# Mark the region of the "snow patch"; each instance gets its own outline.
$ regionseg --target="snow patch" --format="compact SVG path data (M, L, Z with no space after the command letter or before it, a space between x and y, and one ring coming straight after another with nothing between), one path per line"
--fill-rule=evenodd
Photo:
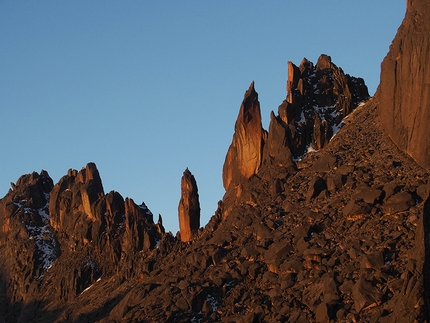
M216 297L210 294L208 294L206 299L211 306L213 311L216 311L218 309L219 305L218 301L217 301Z
M57 243L54 234L51 230L49 223L50 218L48 213L49 201L49 193L44 192L46 203L44 207L37 209L26 207L27 200L21 200L18 202L14 202L14 204L23 210L25 215L31 214L32 216L28 218L28 221L25 221L25 226L29 236L29 239L34 241L35 247L34 257L40 271L41 275L53 265L57 257L56 255ZM32 220L37 213L40 217L40 222L38 219L36 224Z
M145 211L145 214L148 215L153 216L152 212L150 211L144 203L142 203L142 204L138 206L138 207L144 211Z
M313 153L319 151L317 150L312 147L312 143L310 143L306 148L305 154L304 152L302 155L295 157L293 157L293 161L296 162L300 161L303 158L309 153Z
M56 259L56 252L55 252L57 244L54 235L51 231L49 225L39 226L26 225L26 228L30 236L30 240L34 240L36 247L35 253L36 257L39 261L42 269L44 271L51 267Z
M202 318L198 318L194 316L194 318L193 316L190 320L191 323L200 323L204 322L204 319ZM200 312L197 314L202 315L202 313Z
M46 209L39 209L38 212L41 217L42 221L45 225L49 224L49 218L50 220L49 215L45 210Z
M304 113L304 112L302 109L301 116L301 117L299 121L298 120L299 125L300 123L304 123L306 120Z
M343 125L343 122L341 122L337 125L333 125L332 128L333 134L331 138L330 137L330 141L334 138L339 131Z

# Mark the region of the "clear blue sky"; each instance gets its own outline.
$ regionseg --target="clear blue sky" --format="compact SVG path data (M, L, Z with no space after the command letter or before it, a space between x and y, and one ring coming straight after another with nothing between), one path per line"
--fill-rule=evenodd
M178 230L177 209L180 196L180 179L186 167L195 175L199 189L202 214L201 225L205 225L223 197L222 168L244 92L254 79L262 108L263 126L267 129L270 110L276 111L284 98L287 60L299 64L304 56L315 63L321 52L332 56L332 61L347 73L364 78L372 95L379 83L380 63L386 54L405 13L405 0L318 1L49 1L0 1L0 149L1 153L0 196L4 196L20 175L43 169L48 171L55 183L71 168L80 169L92 160L97 164L106 193L114 189L139 204L144 201L156 217L162 213L166 229L174 233Z

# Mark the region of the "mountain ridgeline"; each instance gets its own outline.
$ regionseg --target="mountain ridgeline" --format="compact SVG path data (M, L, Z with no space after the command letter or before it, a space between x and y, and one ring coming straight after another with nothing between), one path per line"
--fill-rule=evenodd
M139 205L115 191L105 193L100 175L94 163L89 163L79 171L71 169L55 184L45 170L21 176L0 201L0 323L31 322L304 322L328 323L333 322L429 322L430 280L430 221L428 137L424 129L429 112L429 61L430 3L424 0L408 0L405 18L381 66L381 83L374 97L370 98L363 79L348 75L326 55L321 55L315 65L305 58L298 66L288 62L287 94L276 112L271 112L269 128L263 130L258 95L253 81L245 93L222 171L225 192L208 224L200 228L200 208L197 182L188 168L183 173L178 208L179 232L175 235L165 231L160 215L155 223L152 213L144 203Z

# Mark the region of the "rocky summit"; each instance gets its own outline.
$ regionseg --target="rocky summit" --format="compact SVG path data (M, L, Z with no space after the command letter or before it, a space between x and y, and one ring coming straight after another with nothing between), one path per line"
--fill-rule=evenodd
M287 94L276 112L271 112L269 129L263 129L256 85L253 81L244 95L222 172L225 192L209 222L201 229L199 197L196 180L188 168L183 173L178 211L180 232L176 235L164 231L161 215L155 223L152 213L144 203L139 204L115 191L105 193L100 175L94 162L78 170L71 169L55 184L45 170L21 176L0 201L0 322L105 322L329 322L430 322L430 220L428 141L425 126L429 109L428 90L428 44L430 5L426 0L410 0L407 4L406 16L381 67L381 83L374 98L370 97L363 79L348 75L326 55L321 55L315 64L305 58L298 66L288 62Z

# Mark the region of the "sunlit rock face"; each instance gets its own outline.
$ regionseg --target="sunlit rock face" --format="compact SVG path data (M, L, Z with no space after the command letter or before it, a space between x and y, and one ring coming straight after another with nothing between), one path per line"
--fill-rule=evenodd
M254 87L254 82L252 82L244 97L235 126L235 132L233 136L232 142L228 150L225 161L223 171L223 181L224 187L227 191L232 184L236 185L240 183L242 179L246 179L257 172L261 164L264 141L267 135L263 129L261 123L260 104L258 100L258 95Z
M181 241L186 242L193 240L200 226L200 207L198 191L197 184L195 178L187 168L184 172L181 181L181 197L178 208L178 212L180 232Z
M70 169L67 175L61 178L59 182L53 188L51 195L49 210L50 216L50 225L56 230L70 232L74 232L72 226L75 221L70 213L82 212L87 216L90 221L96 221L96 216L91 207L97 200L100 197L104 195L102 183L97 169L94 163L89 163L80 171Z
M299 67L288 61L287 97L278 108L278 114L271 113L268 133L263 129L261 121L260 103L253 82L245 93L235 125L235 131L225 159L223 171L223 184L227 192L224 199L227 203L225 210L228 214L228 200L236 200L242 195L243 185L252 175L257 174L266 178L274 175L273 171L269 171L267 167L281 166L285 174L281 176L278 171L276 175L281 177L296 170L294 160L300 160L310 149L315 150L323 149L341 127L344 119L348 115L362 102L369 98L368 90L363 80L346 74L332 62L330 56L323 54L319 57L316 65L304 58ZM260 171L264 165L264 172Z
M430 41L429 37L430 27L430 3L425 0L415 0L406 2L408 6L405 18L392 43L389 52L381 64L381 81L376 95L379 102L379 113L382 126L398 147L406 152L425 168L430 169L430 137L428 133L428 127L430 120Z

